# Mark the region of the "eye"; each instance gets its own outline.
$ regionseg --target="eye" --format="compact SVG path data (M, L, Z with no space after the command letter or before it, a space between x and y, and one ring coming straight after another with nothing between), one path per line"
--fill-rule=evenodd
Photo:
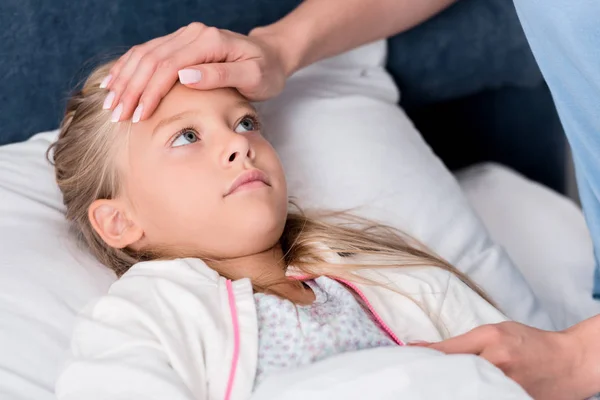
M256 118L252 116L248 115L244 117L243 117L237 125L235 129L236 134L237 133L242 133L247 132L254 131L258 129L258 122Z
M191 144L200 140L196 131L190 128L185 128L178 133L175 138L171 143L171 147L179 147Z

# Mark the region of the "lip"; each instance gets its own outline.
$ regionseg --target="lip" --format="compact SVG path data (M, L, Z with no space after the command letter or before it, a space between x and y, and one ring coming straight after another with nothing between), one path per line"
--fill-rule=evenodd
M270 184L267 175L262 171L257 169L253 169L242 173L235 179L226 193L225 196L227 196L234 193L240 189L240 187L253 182L261 182L270 187Z

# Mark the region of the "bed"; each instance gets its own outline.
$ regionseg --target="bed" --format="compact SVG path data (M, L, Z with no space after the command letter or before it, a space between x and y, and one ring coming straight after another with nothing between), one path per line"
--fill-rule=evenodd
M593 262L591 243L580 211L572 201L500 165L486 164L452 175L427 145L403 110L396 106L400 93L386 68L386 42L379 41L304 69L292 78L280 98L259 105L268 137L281 155L287 174L291 193L305 208L352 209L361 215L398 227L416 236L479 283L511 318L545 329L561 329L600 311L600 307L591 297ZM53 180L52 169L45 157L46 148L56 138L56 131L48 131L23 142L0 147L0 355L0 399L53 399L53 385L67 354L70 334L77 312L94 297L104 294L116 276L98 263L74 237L64 219L62 199ZM527 397L495 368L471 358L434 364L459 369L484 377L479 383L493 394L512 393L510 399ZM362 354L384 370L389 359L376 353ZM417 357L407 352L401 354L409 365ZM418 393L419 386L401 386L417 392L393 392L389 393ZM347 365L343 359L330 362ZM354 372L340 368L339 374ZM425 359L434 355L418 354Z

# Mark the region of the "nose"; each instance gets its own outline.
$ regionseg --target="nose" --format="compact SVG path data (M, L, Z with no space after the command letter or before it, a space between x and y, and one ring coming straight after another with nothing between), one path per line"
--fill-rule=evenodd
M238 163L243 163L248 160L253 161L255 157L255 152L248 138L243 135L236 133L230 133L228 136L224 152L222 158L222 163L225 168Z

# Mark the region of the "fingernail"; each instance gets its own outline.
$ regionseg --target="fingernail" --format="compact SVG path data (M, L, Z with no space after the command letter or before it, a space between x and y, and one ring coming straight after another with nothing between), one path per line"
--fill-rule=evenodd
M143 110L143 105L141 104L139 104L135 110L132 118L132 122L135 123L139 122L140 121Z
M110 109L114 100L115 96L115 92L111 91L106 97L104 102L103 105L103 109Z
M189 84L196 83L200 81L202 77L202 75L201 71L193 69L183 69L178 71L179 79L179 81L183 84Z
M109 74L109 75L105 77L103 81L101 83L99 87L102 89L106 88L111 80L112 79L112 75Z
M123 110L123 105L124 104L120 103L119 104L114 110L111 116L111 122L119 122L120 117Z

